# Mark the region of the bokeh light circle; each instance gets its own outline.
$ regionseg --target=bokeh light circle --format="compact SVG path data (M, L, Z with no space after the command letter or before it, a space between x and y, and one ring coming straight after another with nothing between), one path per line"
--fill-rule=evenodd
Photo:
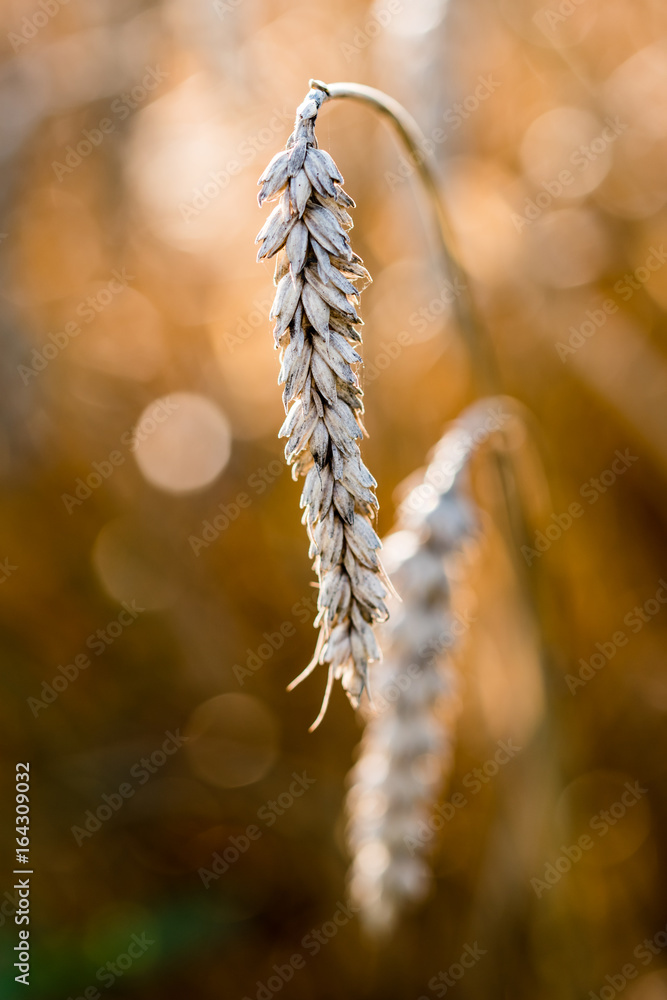
M144 610L151 611L161 610L173 604L176 597L176 591L172 582L165 573L160 561L160 554L151 542L142 526L128 518L117 518L104 525L94 543L92 551L93 565L106 592L116 601L130 603L134 602Z
M153 401L143 412L134 430L133 441L133 453L139 469L150 484L166 492L180 494L202 489L214 481L229 462L232 436L227 417L214 402L199 394L188 392L177 392Z
M274 714L261 700L249 695L231 693L219 695L199 705L192 714L187 725L188 741L186 745L191 767L199 778L217 787L228 788L242 787L260 780L269 770L275 761L278 750L278 726Z
M575 107L560 106L537 117L526 130L520 147L520 156L524 171L538 191L557 192L556 198L575 199L590 193L600 184L609 171L612 161L614 143L618 137L618 131L589 112Z
M547 212L534 223L531 229L526 232L526 253L524 261L526 267L537 282L547 287L562 289L588 284L597 279L609 262L609 246L607 234L595 213L585 208L563 208Z
M587 834L593 845L584 852L582 859L588 865L603 868L617 864L631 857L645 841L651 830L651 820L647 787L632 774L602 770L597 770L583 774L570 783L560 796L557 813L563 833L573 841L583 834Z

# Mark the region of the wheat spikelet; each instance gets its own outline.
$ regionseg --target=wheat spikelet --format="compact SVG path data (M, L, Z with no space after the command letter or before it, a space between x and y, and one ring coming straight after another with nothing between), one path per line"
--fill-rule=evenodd
M403 602L392 609L392 619L380 634L384 658L373 677L376 711L366 727L348 798L348 840L352 861L349 890L367 926L377 934L391 929L405 904L422 899L430 884L430 868L424 856L434 840L429 820L449 767L450 732L453 721L454 677L448 657L455 640L451 610L450 583L452 559L477 532L476 512L466 490L467 466L474 442L468 431L457 425L440 441L423 482L408 495L399 512L399 530L385 540L387 568ZM445 716L449 702L450 720Z
M277 290L270 317L275 320L274 338L281 357L279 384L284 384L283 401L288 415L278 435L287 438L285 455L294 479L306 476L301 501L310 542L310 552L319 581L318 613L315 624L321 628L313 660L290 687L295 686L319 664L329 665L323 707L312 728L318 725L326 710L334 677L338 678L355 708L367 684L368 663L381 657L371 626L387 618L385 578L376 553L381 544L370 522L378 506L374 490L376 481L362 462L358 442L364 432L362 394L353 365L362 360L352 345L361 343L360 319L354 304L360 296L353 280L371 281L359 257L351 251L347 232L353 224L347 210L355 204L342 188L343 178L331 157L318 148L314 133L315 120L325 93L312 89L297 111L296 124L284 150L275 156L260 178L259 203L278 198L278 203L256 239L260 244L258 261L278 254L274 278Z

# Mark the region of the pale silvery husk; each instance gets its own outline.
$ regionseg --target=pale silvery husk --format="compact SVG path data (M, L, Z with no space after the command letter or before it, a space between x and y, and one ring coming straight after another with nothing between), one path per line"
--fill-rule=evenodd
M385 540L386 566L403 602L391 607L392 619L379 633L385 659L373 671L375 711L366 727L348 798L348 842L352 859L350 893L368 927L375 932L389 931L406 904L423 899L432 878L426 855L435 840L431 813L449 770L451 718L447 720L446 708L454 702L454 679L449 656L455 641L450 595L450 573L454 558L477 532L477 517L466 489L467 464L473 446L468 434L459 427L444 435L422 482L407 496L399 512L399 530Z
M270 317L275 320L274 339L281 352L280 384L284 384L283 401L288 415L279 433L288 439L284 452L294 479L306 476L301 501L319 583L318 613L319 637L313 661L290 686L294 686L320 664L328 664L327 692L314 729L324 715L334 678L339 678L352 704L356 707L367 684L368 663L381 658L372 625L387 618L385 578L377 554L381 544L370 522L378 507L374 489L377 483L361 460L358 442L363 435L361 389L353 366L362 359L352 345L362 342L357 327L361 322L354 304L360 297L353 280L371 280L359 257L352 252L347 231L353 225L347 210L355 204L341 187L343 178L331 157L317 147L313 126L325 93L313 89L298 109L295 128L284 150L276 155L260 178L259 203L278 198L278 204L258 235L258 261L278 254L274 278L277 290Z

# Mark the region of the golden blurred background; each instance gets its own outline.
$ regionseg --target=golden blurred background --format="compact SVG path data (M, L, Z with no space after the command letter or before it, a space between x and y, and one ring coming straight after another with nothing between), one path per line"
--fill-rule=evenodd
M253 998L509 998L667 1000L665 883L667 707L666 644L667 352L667 11L659 0L385 0L314 5L262 0L6 0L0 13L3 62L0 94L2 417L0 429L3 765L0 780L3 823L0 922L3 997ZM339 689L318 732L306 732L319 707L324 679L316 675L288 696L284 687L311 658L315 596L298 502L276 435L283 418L269 318L273 266L255 264L254 238L266 215L256 204L256 178L285 141L311 78L362 82L388 91L411 111L428 137L473 293L498 356L503 386L535 415L514 450L543 453L548 486L526 459L531 551L507 553L495 480L480 462L474 479L487 536L474 591L476 621L460 663L460 714L447 799L466 787L468 803L444 826L433 854L436 878L430 898L383 943L368 939L347 904L343 798L361 727ZM362 296L367 439L363 456L379 482L379 533L391 530L399 483L421 466L445 427L474 396L475 375L451 314L452 289L434 262L433 223L410 161L387 125L366 107L340 101L324 106L316 129L357 203L352 241L375 280ZM31 763L31 986L15 983L14 767ZM508 739L522 750L475 792L472 778ZM537 617L524 606L516 576L517 558L536 580Z

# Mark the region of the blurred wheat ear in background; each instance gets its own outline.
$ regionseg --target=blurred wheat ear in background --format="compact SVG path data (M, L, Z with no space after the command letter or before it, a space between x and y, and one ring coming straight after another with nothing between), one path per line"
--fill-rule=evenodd
M270 317L276 320L274 340L281 353L280 384L284 383L283 400L288 415L279 433L288 440L284 451L294 479L306 476L301 500L319 585L317 624L321 630L312 662L290 686L295 686L320 664L328 664L327 685L321 711L312 728L317 727L326 710L334 678L339 678L351 702L356 708L367 683L368 664L381 656L371 626L387 618L386 591L377 552L381 544L370 522L378 506L374 491L376 481L362 462L357 441L363 436L361 390L353 365L362 359L351 345L362 342L357 326L362 322L352 301L360 298L354 279L371 280L359 257L352 252L347 232L353 223L346 209L355 205L342 188L343 177L330 156L318 148L313 127L325 93L312 89L297 111L296 125L285 150L275 156L260 179L259 201L280 199L256 240L261 243L258 260L278 255L274 280L278 288Z
M402 603L391 606L391 620L379 630L384 659L372 671L373 701L347 798L349 850L351 854L350 893L368 930L376 936L391 932L404 909L425 897L432 882L427 854L432 852L436 833L444 823L433 823L433 810L448 776L458 700L452 655L470 624L453 609L453 591L464 582L478 548L479 513L469 485L469 463L476 450L490 437L487 415L495 409L504 416L503 400L484 399L468 408L440 440L423 475L409 479L411 488L398 510L396 530L385 539L386 565Z

